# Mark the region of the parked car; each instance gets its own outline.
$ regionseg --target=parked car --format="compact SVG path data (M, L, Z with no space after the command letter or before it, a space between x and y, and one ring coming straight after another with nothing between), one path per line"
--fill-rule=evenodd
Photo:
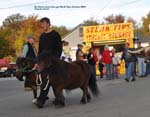
M1 59L0 60L0 77L13 77L15 74L16 68L16 64L14 62L8 63L10 62L5 62L5 60Z

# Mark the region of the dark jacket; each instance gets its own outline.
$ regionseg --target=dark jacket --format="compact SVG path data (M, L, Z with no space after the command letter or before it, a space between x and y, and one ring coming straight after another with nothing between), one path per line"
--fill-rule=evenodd
M137 52L137 57L140 58L144 58L145 56L144 49L142 52L138 53ZM144 47L138 47L136 50L142 49Z
M29 58L36 59L36 56L37 58L35 51L37 51L33 49L35 49L33 45L32 46L29 42L25 43L28 45L28 51L26 57Z
M42 53L43 51L47 51L53 56L57 58L60 58L62 51L62 45L61 38L59 34L59 33L54 30L50 31L52 32L46 33L42 33L40 37L39 44L39 52L38 54Z
M136 62L137 60L136 54L132 54L127 51L127 48L126 50L125 48L122 54L121 59L122 61L124 58L125 62ZM133 50L135 49L131 48L128 48L128 50L134 51Z
M90 52L87 56L88 62L89 64L94 66L96 63L95 58L94 60L94 55L91 53Z
M82 50L78 48L76 52L76 60L79 60L80 56L79 58L79 53L83 51Z

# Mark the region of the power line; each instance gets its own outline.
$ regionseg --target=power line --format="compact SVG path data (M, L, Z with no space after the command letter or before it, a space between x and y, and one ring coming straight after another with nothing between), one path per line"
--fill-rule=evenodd
M134 4L143 0L135 0L133 1L127 2L123 4L119 5L116 5L116 8L119 7L117 8L129 5ZM98 15L109 5L112 1L112 0L108 1L107 3L101 10L98 14L95 19L97 19Z
M109 5L112 1L113 0L109 0L104 6L97 14L96 18L94 19L97 19L98 15Z
M121 7L129 5L134 4L143 0L134 0L134 1L123 3L125 4L118 5L115 7Z
M45 3L52 1L55 1L53 0L47 0L49 1L45 1L32 3L20 5L17 5L8 7L0 8L1 10L14 8L22 7L34 5L38 4Z

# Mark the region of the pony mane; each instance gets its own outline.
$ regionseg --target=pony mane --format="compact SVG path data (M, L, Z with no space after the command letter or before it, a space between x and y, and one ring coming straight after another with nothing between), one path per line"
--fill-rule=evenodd
M38 55L38 61L40 62L42 62L40 61L45 62L49 64L48 66L49 67L45 69L48 71L49 75L56 75L58 76L61 75L59 76L64 75L68 74L64 71L67 69L67 65L68 63L64 61L57 58L56 58L49 53L48 51L45 51L41 53Z
M18 57L16 61L16 64L18 64L22 63L25 59L24 57Z

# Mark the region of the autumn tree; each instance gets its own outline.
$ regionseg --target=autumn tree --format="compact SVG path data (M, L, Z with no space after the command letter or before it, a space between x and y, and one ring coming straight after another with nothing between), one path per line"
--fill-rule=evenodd
M84 21L83 24L84 26L88 26L99 25L98 21L96 20L93 19L95 18L91 18L89 19Z
M5 46L8 47L4 50L6 50L5 55L6 56L8 55L15 56L15 48L14 44L17 38L17 31L20 30L21 26L21 22L26 18L22 15L18 14L14 14L10 16L8 16L3 22L3 26L2 24L1 30L4 36L3 36L7 42Z
M14 43L14 42L16 38L17 33L16 35L17 31L21 28L21 23L24 19L25 21L25 16L22 15L18 13L17 14L13 14L13 15L7 17L3 22L3 26L2 27L7 30L9 30L10 34L7 38L7 39L10 43Z
M135 31L136 29L137 31L138 27L136 20L135 21L132 17L128 17L126 22L132 23L134 27Z
M147 17L143 17L142 20L143 24L142 22L142 26L140 30L141 32L142 33L146 36L150 36L150 12L145 16Z
M7 17L3 22L3 27L6 27L4 28L9 27L10 27L14 29L14 28L17 29L20 27L20 24L25 18L26 17L18 13L17 14L13 14L13 15Z
M70 30L66 28L68 27L62 26L52 26L52 30L53 29L59 32L61 36L62 37L69 33L70 31Z
M23 47L27 40L27 36L32 34L35 39L35 45L37 49L38 47L39 36L41 35L41 34L43 30L41 27L40 20L39 20L37 15L33 15L26 17L19 14L16 14L14 15L9 16L4 20L3 25L1 28L2 36L0 35L1 40L0 41L2 45L5 45L2 47L7 47L8 51L6 52L8 53L7 55L5 51L5 56L7 56L9 54L13 56L17 56L21 54ZM52 26L54 30L57 30L61 35L62 36L66 35L71 30L69 30L64 26ZM7 45L9 46L6 46Z
M123 23L125 20L125 16L121 15L121 14L113 16L115 15L112 15L114 14L110 15L104 18L104 20L105 20L107 24L119 23Z
M1 29L0 30L0 58L2 58L8 55L12 54L12 56L14 52L12 48L11 48L9 43L7 39L6 41L6 35L9 34L9 31Z

